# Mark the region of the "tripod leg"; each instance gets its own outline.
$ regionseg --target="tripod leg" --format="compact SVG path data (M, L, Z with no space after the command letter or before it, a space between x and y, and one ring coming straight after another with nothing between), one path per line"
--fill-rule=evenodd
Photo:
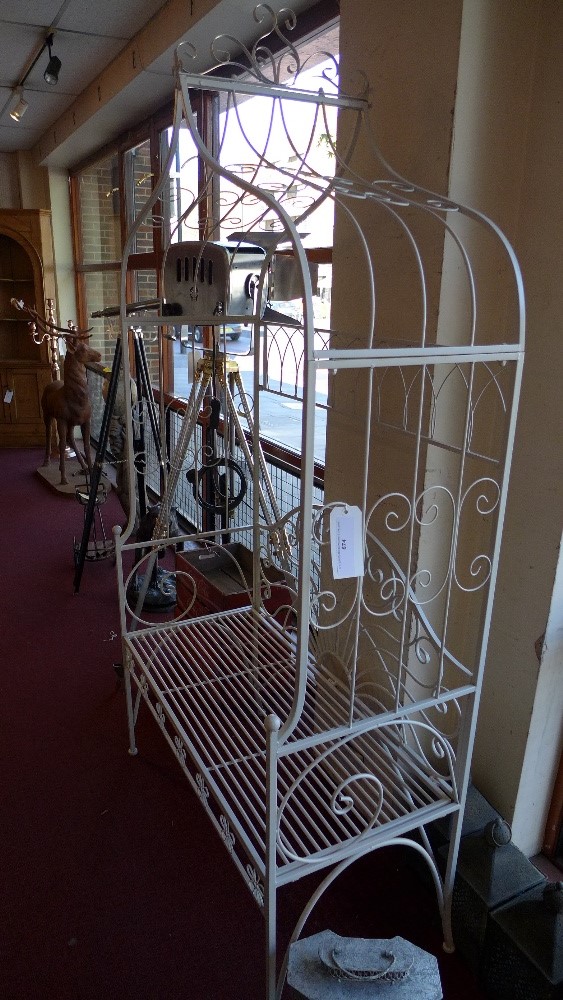
M147 513L146 472L145 452L146 440L144 421L144 412L148 415L155 450L161 473L161 485L164 480L163 452L159 427L157 408L151 383L142 331L133 329L133 341L137 379L138 400L147 410L140 410L140 453L143 457L137 468L137 476L139 499L139 510L141 523ZM135 616L138 618L143 608L149 587L156 585L158 565L155 550L149 554L145 573L137 576L138 590L136 598ZM139 563L143 558L145 550L141 547L135 551L135 562Z
M143 518L147 512L146 490L145 486L146 470L146 439L144 421L144 407L146 396L146 390L143 371L140 356L139 340L136 331L133 331L133 342L135 359L138 414L137 426L139 431L134 440L135 464L136 473L138 502L139 506L138 511L139 519Z
M204 373L200 381L193 383L174 451L171 457L170 466L165 489L161 498L160 515L156 522L153 534L153 539L166 537L173 497L182 469L182 465L190 443L194 435L202 400L209 382L208 376Z
M155 451L161 472L161 488L164 481L164 474L163 451L158 416L158 412L151 382L142 330L132 329L135 360L137 392L139 403L139 425L140 429L137 468L137 481L139 500L139 511L141 520L147 513L146 488L145 480L146 470L145 454L146 440L144 413L148 415Z
M261 509L266 522L272 529L281 519L281 515L275 494L259 439L255 439L253 418L246 397L240 373L235 372L233 378L252 439L255 443L255 454L252 452L241 424L229 384L225 385L226 404L234 429L236 437L252 474L257 460L260 473L258 480L258 496ZM281 559L289 558L291 547L287 538L286 531L282 530L279 534L278 541Z
M267 492L274 521L278 521L281 517L276 496L268 471L263 452L258 439L258 447L257 456L262 478ZM251 434L254 438L253 427L253 419L249 408L240 373L235 373L235 382L240 398L245 417ZM233 400L230 405L235 409ZM265 499L261 498L261 502L265 504ZM265 518L269 521L269 517ZM266 517L266 511L264 513Z
M134 335L134 343L138 377L142 388L143 397L147 403L147 410L151 427L157 458L161 469L163 465L162 449L157 416L157 410L150 378L144 342L142 334L135 330Z
M199 383L193 383L174 452L171 458L169 474L166 489L161 498L160 511L153 530L152 539L157 540L165 537L167 533L173 496L178 482L183 462L190 442L194 434L202 400L209 381L208 377L204 375ZM132 611L134 620L139 621L150 583L157 568L158 550L154 546L149 552L144 565L144 575L138 592L135 596L135 607Z
M117 339L115 350L113 364L103 416L95 462L92 469L88 502L85 509L84 526L81 542L75 561L74 592L76 595L79 590L90 534L95 512L97 495L103 469L103 464L106 455L110 424L116 397L121 368L122 352L121 338Z

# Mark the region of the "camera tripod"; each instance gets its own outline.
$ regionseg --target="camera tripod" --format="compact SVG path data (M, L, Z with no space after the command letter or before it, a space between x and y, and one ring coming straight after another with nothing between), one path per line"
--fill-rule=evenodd
M176 445L171 458L164 491L151 539L155 541L167 538L173 499L190 445L194 438L199 415L211 388L209 427L211 438L206 461L185 473L197 501L204 510L221 517L221 528L227 530L230 517L246 493L246 474L232 456L235 444L242 450L250 477L254 476L255 460L258 464L258 500L265 522L271 527L274 546L281 560L291 549L284 529L276 529L276 525L281 519L281 514L260 443L255 441L252 449L241 421L235 398L239 399L251 440L254 440L254 424L237 362L213 351L212 356L205 356L198 361ZM144 603L148 580L154 570L159 551L155 547L148 557L144 584L139 592L135 614L137 617ZM222 393L224 410L223 455L218 455L216 450L221 404L217 389ZM233 484L238 476L238 488Z
M188 449L194 437L199 414L211 387L209 428L213 436L206 461L186 474L192 486L195 498L203 509L222 517L222 526L227 528L229 518L244 497L246 490L246 475L232 456L235 444L241 449L252 477L256 455L259 468L258 495L260 507L267 523L273 526L281 516L260 443L252 450L240 418L239 410L235 402L236 394L252 440L254 431L253 420L237 362L215 354L200 359L197 363L192 386L174 452L171 458L165 493L161 505L161 518L156 522L153 538L165 537L171 505ZM224 455L216 455L216 440L220 417L221 401L217 392L218 385L224 401ZM234 485L235 474L239 480L238 489ZM219 475L220 468L226 470Z

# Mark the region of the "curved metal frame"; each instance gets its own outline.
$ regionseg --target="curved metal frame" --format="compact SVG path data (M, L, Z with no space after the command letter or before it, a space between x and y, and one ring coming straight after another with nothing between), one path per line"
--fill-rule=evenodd
M254 15L263 33L251 50L242 46L246 78L190 75L179 65L189 45L179 51L173 137L163 174L127 238L121 277L125 388L129 387L125 275L135 233L161 194L174 152L183 111L209 179L215 173L240 193L224 202L224 216L251 200L253 227L268 216L276 219L280 235L266 251L254 301L253 406L240 390L251 432L252 506L253 572L243 608L210 614L195 612L199 584L194 582L193 599L167 623L151 625L127 599L133 520L116 542L131 753L136 752L134 729L141 700L148 706L266 918L267 999L280 999L288 955L276 983L276 896L278 888L315 868L332 868L301 914L291 940L296 940L321 893L357 858L383 845L404 845L419 851L430 868L442 917L445 947L451 950L451 898L493 600L523 359L524 305L522 278L513 250L497 226L480 213L410 183L391 169L373 143L369 88L359 98L339 94L328 72L316 93L299 88L300 57L287 38L295 17L260 3ZM334 581L330 561L330 512L355 501L343 496L318 507L313 501L316 380L350 369L365 379L366 431L362 447L361 488L363 577ZM354 235L367 306L363 331L316 330L308 261L298 229L316 206L330 198ZM266 515L260 445L260 396L271 384L272 345L281 354L279 394L284 395L283 358L291 356L297 370L288 397L303 397L301 502L288 516ZM410 342L383 341L378 326L377 270L364 220L379 211L395 226L407 263L420 318ZM430 289L415 222L419 217L431 225L457 261L466 282L465 336L457 343L443 343L429 327ZM517 323L510 341L499 343L481 335L478 274L458 220L491 233L507 262ZM200 137L189 94L194 87L223 93L248 153L240 173L224 166ZM284 327L264 319L270 262L282 242L292 253L300 276L303 320ZM348 146L343 153L333 144L335 175L326 177L311 163L314 131L330 105L353 117ZM377 471L377 446L407 448L412 467L403 481L371 495ZM294 166L278 165L279 182L274 192L261 187L261 171L277 168L268 146L280 106L282 126L295 156ZM445 878L441 879L424 826L433 819L452 816L452 831ZM256 95L272 101L261 144L245 132L238 99ZM377 179L365 178L351 165L362 131L372 145ZM286 104L313 107L311 133L295 140ZM308 191L300 217L294 219L286 208L286 192L297 181ZM211 46L220 64L237 65L232 37L220 37ZM168 539L159 535L146 547L146 578ZM443 481L433 479L427 457L430 448L445 456ZM504 431L487 441L482 428L487 406ZM275 56L266 42L270 32L287 43L287 54ZM132 428L128 431L130 490L135 486ZM198 534L202 545L220 542L220 531ZM171 502L177 471L172 464L168 477L167 505ZM264 568L277 566L284 582L271 584ZM452 403L456 402L455 427L443 431ZM467 637L460 626L464 607L471 623ZM283 84L288 59L293 63L292 82ZM200 393L189 408L193 420L202 402ZM200 324L217 324L217 317L201 315ZM221 323L237 322L241 317L221 316ZM274 612L265 603L277 596Z

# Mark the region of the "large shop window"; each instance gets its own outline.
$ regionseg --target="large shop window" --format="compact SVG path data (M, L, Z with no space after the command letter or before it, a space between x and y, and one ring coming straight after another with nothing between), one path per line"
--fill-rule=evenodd
M94 313L110 310L119 304L120 263L126 233L149 199L167 152L171 115L169 109L150 120L138 129L134 140L118 142L115 148L77 169L71 177L74 212L75 253L80 324L91 326L94 345L101 350L104 363L111 366L117 335L117 316L92 317ZM198 238L198 165L187 132L185 134L170 181L167 193L136 233L135 242L129 258L128 301L151 301L161 296L160 273L163 250L170 240ZM165 388L171 393L176 391L174 372L174 353L171 347ZM148 358L156 354L156 329L144 332Z
M120 261L126 230L148 199L169 149L171 109L149 120L130 137L74 172L71 179L75 217L75 250L80 324L93 327L93 341L108 366L112 362L118 326L116 317L91 318L93 314L118 304ZM251 199L241 199L236 212L228 211L239 194L225 181L212 190L189 131L183 128L164 195L138 233L129 261L128 301L149 300L163 295L160 280L163 252L170 242L193 241L204 237L221 241L232 238L234 222L239 218L238 228L255 228L258 237L273 232L275 213L259 213ZM257 137L255 162L240 163L236 140L227 123L226 108L205 97L198 112L213 135L223 163L235 172L242 172L275 195L295 220L305 216L300 231L308 234L303 241L317 265L314 299L316 324L321 328L329 326L332 276L333 205L329 199L315 214L307 215L307 196L294 148L299 146L283 119L271 124L276 137L275 170L262 161ZM165 348L167 359L165 389L180 398L186 398L190 390L190 355L210 334L201 328L178 324L171 329ZM302 64L306 63L311 87L317 88L324 72L335 78L335 63L324 54L338 52L338 20L320 29L298 47ZM265 421L264 432L272 443L298 458L300 444L294 430L301 418L291 408L296 406L266 392L272 413ZM315 167L325 177L335 171L336 114L315 122ZM229 352L236 356L244 385L250 378L251 329L241 324L239 328L228 330ZM263 113L260 98L250 98L239 107L242 126L250 136ZM271 306L299 319L299 300L278 300L273 296ZM157 331L144 333L149 361L153 350L152 340ZM324 439L321 435L317 458L324 460ZM279 186L280 162L288 182ZM288 357L278 343L278 358ZM300 86L307 84L301 73ZM303 106L303 115L312 113ZM326 395L317 403L326 404ZM290 127L299 129L299 121Z

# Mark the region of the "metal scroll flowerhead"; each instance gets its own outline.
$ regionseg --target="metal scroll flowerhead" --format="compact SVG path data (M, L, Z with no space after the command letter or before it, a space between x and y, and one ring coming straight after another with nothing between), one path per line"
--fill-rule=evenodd
M210 44L210 53L214 62L214 70L226 65L230 70L238 70L262 84L277 85L289 77L297 78L305 67L289 33L295 29L297 22L295 12L289 8L283 8L276 12L269 4L261 3L254 8L253 17L262 30L259 36L252 46L248 46L235 36L229 33L218 34ZM328 84L333 87L337 87L338 66L337 61L332 54L327 52L325 58L333 63L334 72L325 69L322 74ZM190 42L182 42L178 49L181 58L197 59L197 51Z
M283 8L277 13L267 4L258 4L255 8L253 14L255 21L264 29L250 49L229 33L216 36L211 45L211 51L218 65L227 65L249 72L263 83L279 83L285 73L298 74L301 67L300 59L295 47L286 33L292 31L296 25L296 17L294 12L288 8ZM277 54L272 49L284 47L283 55ZM236 59L231 55L231 47L235 47Z

